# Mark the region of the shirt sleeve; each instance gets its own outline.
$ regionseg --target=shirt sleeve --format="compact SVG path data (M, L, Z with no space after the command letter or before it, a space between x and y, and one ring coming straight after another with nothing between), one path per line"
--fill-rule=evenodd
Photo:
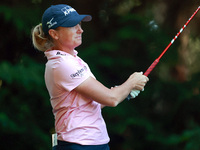
M83 62L84 63L81 63L74 58L69 58L66 60L67 59L62 59L57 65L54 69L54 76L56 84L61 87L70 92L71 91L81 84L84 81L91 75L90 73L90 69L89 69L87 64Z

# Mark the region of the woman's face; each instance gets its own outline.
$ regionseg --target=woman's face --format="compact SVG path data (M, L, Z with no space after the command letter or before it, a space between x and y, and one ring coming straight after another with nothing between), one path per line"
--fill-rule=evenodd
M79 46L80 44L81 46L82 40L82 35L83 31L80 24L75 25L77 26L71 27L59 27L55 30L53 30L57 32L56 33L54 37L53 37L55 41L55 45L56 47L62 49L60 50L65 49L73 50L74 48Z

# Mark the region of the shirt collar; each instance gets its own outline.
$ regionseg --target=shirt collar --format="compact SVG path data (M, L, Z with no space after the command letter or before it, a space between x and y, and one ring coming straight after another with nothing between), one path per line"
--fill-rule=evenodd
M58 56L64 56L69 55L67 56L71 55L72 57L72 55L64 51L58 50L48 50L44 52L44 53L48 60L54 58ZM73 52L73 56L76 57L78 53L75 49Z

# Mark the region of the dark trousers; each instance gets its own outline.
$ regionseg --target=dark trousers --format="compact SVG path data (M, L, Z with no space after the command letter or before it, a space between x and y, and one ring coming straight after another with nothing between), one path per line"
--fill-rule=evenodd
M110 150L109 146L108 144L98 145L81 145L74 143L67 142L63 141L58 141L58 145L53 147L53 150Z

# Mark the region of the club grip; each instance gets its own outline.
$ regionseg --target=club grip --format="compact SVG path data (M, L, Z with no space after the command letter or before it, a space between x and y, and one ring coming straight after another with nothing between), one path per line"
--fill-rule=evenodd
M144 74L146 76L148 76L158 63L159 61L159 59L156 59L150 66L146 71Z

